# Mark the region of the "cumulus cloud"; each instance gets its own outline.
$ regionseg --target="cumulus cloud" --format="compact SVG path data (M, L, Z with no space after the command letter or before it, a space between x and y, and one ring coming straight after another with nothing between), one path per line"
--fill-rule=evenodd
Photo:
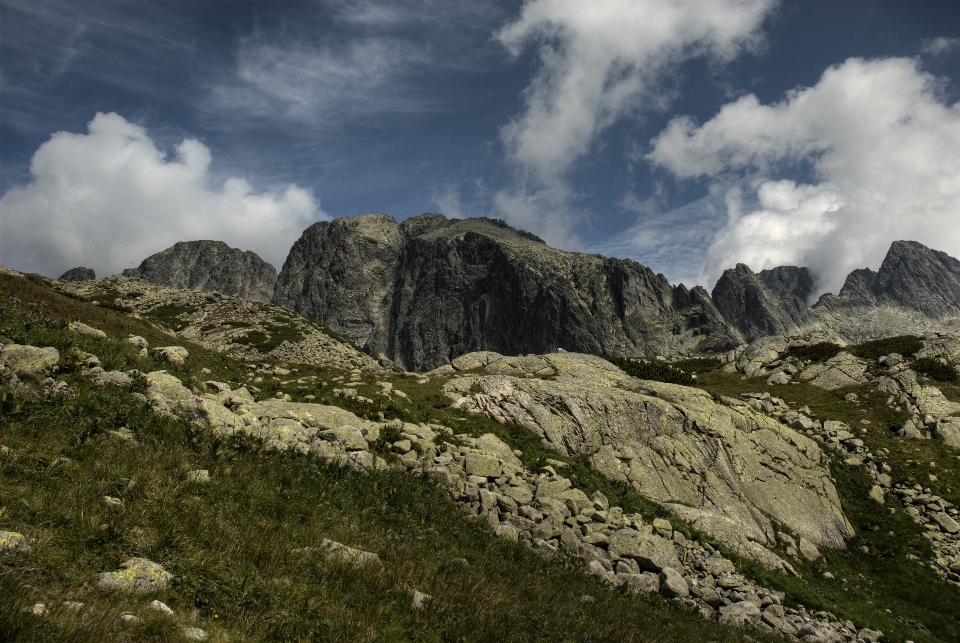
M57 132L34 153L31 163L32 182L9 189L0 201L3 214L3 263L14 268L55 277L77 264L94 268L99 275L114 274L181 240L219 239L233 246L254 251L279 269L289 249L308 222L327 217L310 191L290 184L280 193L256 193L245 179L232 177L215 186L210 175L211 151L196 139L184 139L176 148L176 160L168 160L143 128L114 113L98 113L88 126L88 134Z
M538 45L539 70L524 92L524 110L500 132L509 158L519 170L518 184L501 196L506 215L518 223L532 224L536 231L557 234L556 209L540 210L542 206L564 205L572 193L564 184L566 175L578 158L587 153L601 132L621 118L639 114L644 109L662 109L674 96L661 81L681 61L698 56L709 56L718 61L727 61L758 41L758 29L775 0L718 0L707 3L697 0L612 0L605 2L570 2L566 0L532 0L525 4L519 17L499 31L496 38L515 56L531 45ZM560 207L568 226L579 217ZM553 197L543 198L542 191L553 192Z
M960 104L947 105L938 94L938 80L918 67L917 59L895 58L872 60L852 58L825 71L816 86L794 89L779 103L764 106L751 94L724 106L714 118L699 126L687 117L675 118L655 139L647 159L670 170L679 178L709 177L721 185L744 172L758 173L748 188L755 193L746 195L738 188L726 194L728 222L717 234L708 251L703 277L711 285L723 270L741 261L758 270L784 264L807 265L818 279L818 292L837 292L849 270L867 265L876 269L894 239L911 239L960 257ZM816 177L806 183L781 179L805 171Z

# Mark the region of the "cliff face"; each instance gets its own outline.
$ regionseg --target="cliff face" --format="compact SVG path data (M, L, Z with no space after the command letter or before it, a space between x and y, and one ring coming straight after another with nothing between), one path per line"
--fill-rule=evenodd
M784 267L763 271L759 276L744 264L737 264L736 268L726 270L716 284L711 295L713 302L726 321L736 329L744 339L749 342L764 336L789 334L817 321L804 300L795 294L808 294L813 287L806 268Z
M201 240L177 243L170 248L148 257L137 268L124 270L122 276L140 279L181 289L217 292L268 303L272 297L277 274L275 268L251 251L243 251L230 247L222 241Z
M279 276L273 303L290 307L335 329L373 354L383 353L413 370L432 369L470 351L487 350L510 354L564 350L593 353L649 354L716 349L739 343L703 289L670 286L666 278L633 261L563 251L550 248L534 236L488 219L450 220L434 213L397 223L384 215L365 215L311 225L294 246Z

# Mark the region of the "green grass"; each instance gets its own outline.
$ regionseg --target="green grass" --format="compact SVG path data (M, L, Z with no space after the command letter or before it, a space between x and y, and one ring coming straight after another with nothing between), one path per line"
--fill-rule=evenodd
M0 630L9 641L181 640L180 625L203 626L215 641L586 641L746 641L747 633L706 622L654 596L640 597L600 585L573 559L546 560L523 546L496 538L483 522L464 516L434 483L399 472L361 474L304 456L266 451L253 439L220 440L181 420L159 416L120 388L91 388L77 374L62 372L76 392L57 398L3 389L0 441L13 452L0 458L0 528L22 532L35 541L30 555L0 555ZM29 344L81 349L99 355L107 368L168 369L192 386L206 379L246 381L246 364L164 335L150 324L46 291L40 283L6 280L0 293L22 299L0 321L7 336ZM524 444L533 459L549 455L517 427L505 427L441 407L437 380L419 390L411 379L395 376L391 381L411 394L411 400L377 402L410 420L446 421L474 433L495 430ZM132 596L96 587L95 573L114 569L130 556L144 556L162 564L177 577L171 587L154 595ZM140 358L133 347L115 337L104 339L73 335L64 326L72 318L118 334L141 334L154 344L180 343L192 352L184 369ZM326 537L378 553L385 564L381 571L360 570L291 552L317 543ZM57 605L68 599L85 602L84 617L56 607L39 619L22 610L40 600ZM308 390L329 396L330 380L344 372L302 366L289 379L316 374L321 379ZM156 597L177 611L173 620L156 616L146 605ZM265 377L262 388L304 393L296 383ZM416 589L435 596L425 611L411 609L411 593ZM187 470L208 469L214 480L205 486L186 481ZM134 432L135 446L110 434L122 426ZM123 611L141 616L141 622L122 626L117 617ZM594 483L583 462L571 461L570 470ZM122 499L120 510L103 503L104 494ZM357 410L374 416L376 408L356 402ZM364 375L362 387L374 387L373 376ZM580 602L582 595L595 596L596 603ZM24 307L30 301L46 311Z
M188 315L197 311L199 307L193 306L182 306L174 304L166 304L152 309L145 314L149 317L155 319L169 328L175 331L181 330L189 325L188 321L184 319L184 315Z

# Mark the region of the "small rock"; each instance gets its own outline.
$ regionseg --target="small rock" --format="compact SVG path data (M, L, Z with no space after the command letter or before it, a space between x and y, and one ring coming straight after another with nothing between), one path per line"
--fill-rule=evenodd
M824 572L822 575L824 579L828 580L832 580L836 577L830 572Z
M134 623L139 622L139 618L133 614L129 613L124 613L120 615L119 620L124 623L130 624Z
M30 552L31 548L26 539L23 535L17 532L7 531L0 531L0 551L8 551L26 553Z
M820 558L822 555L814 544L801 537L799 544L799 548L800 552L806 560L814 561Z
M720 622L736 626L742 626L757 619L761 616L761 611L755 604L749 601L742 601L725 605L719 608L720 618Z
M424 607L426 603L432 599L432 596L421 592L420 591L414 590L412 602L413 609L420 609Z
M155 352L159 357L176 366L183 366L189 355L188 351L184 348L180 346L168 346L166 347L161 347L156 349Z
M31 614L35 616L42 616L48 614L48 609L44 603L38 602L26 610Z
M869 493L869 498L874 501L881 505L885 504L885 499L884 492L882 487L878 485L874 485L871 489Z
M171 608L164 603L158 600L153 600L149 605L149 607L167 616L172 616L176 613Z
M183 637L188 640L197 641L203 641L207 639L208 635L206 631L197 627L185 627L182 631Z
M208 470L196 470L187 472L186 479L191 482L202 483L207 483L211 481L211 478Z
M660 518L656 518L653 522L653 529L660 535L669 538L672 536L673 531L672 524L667 520Z
M75 321L68 324L69 330L75 333L98 338L105 338L106 334L105 332L82 323L83 322Z
M108 505L118 507L123 507L123 501L119 498L108 496L103 496L104 502Z
M149 344L146 339L140 336L133 335L129 335L125 341L133 346L139 350L145 350L149 348Z
M875 631L867 628L863 628L857 632L857 641L862 641L866 643L878 643L884 635L882 631Z

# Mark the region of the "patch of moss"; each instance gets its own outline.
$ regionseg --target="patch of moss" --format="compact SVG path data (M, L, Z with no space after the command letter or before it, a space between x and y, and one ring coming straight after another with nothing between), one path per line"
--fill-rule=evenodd
M198 311L198 306L181 306L173 304L165 304L152 309L145 314L149 317L155 319L174 331L179 331L188 326L190 322L183 317Z

